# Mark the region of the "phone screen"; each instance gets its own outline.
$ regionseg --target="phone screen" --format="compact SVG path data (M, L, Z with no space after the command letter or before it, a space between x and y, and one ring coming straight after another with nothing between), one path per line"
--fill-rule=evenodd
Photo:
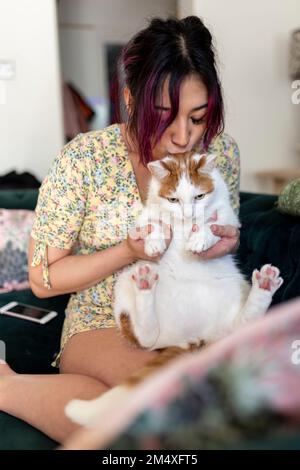
M8 309L7 308L7 312L17 313L22 315L25 316L37 319L41 319L50 312L48 310L40 309L36 307L29 306L20 304L18 304Z

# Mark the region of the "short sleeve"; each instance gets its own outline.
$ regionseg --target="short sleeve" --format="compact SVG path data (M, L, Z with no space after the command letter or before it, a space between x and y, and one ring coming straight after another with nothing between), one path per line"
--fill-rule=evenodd
M232 137L225 133L222 133L211 143L208 149L208 152L217 154L217 165L229 189L232 208L238 216L240 205L240 198L239 194L240 190L240 153L238 145Z
M85 209L90 176L88 157L82 150L82 141L84 138L84 134L80 134L66 145L56 157L47 175L43 181L39 191L38 201L35 210L35 217L31 233L31 237L36 241L31 266L36 266L42 263L43 271L43 281L46 288L50 289L51 285L49 277L47 254L47 246L63 249L68 249L72 247L78 236L85 214Z

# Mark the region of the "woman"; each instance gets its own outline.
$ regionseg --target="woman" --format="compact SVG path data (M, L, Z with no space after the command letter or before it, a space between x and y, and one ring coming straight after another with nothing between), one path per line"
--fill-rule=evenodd
M217 75L210 33L198 17L189 17L182 20L171 19L167 20L153 19L148 27L137 34L124 49L121 61L122 70L125 80L124 98L128 113L127 121L101 130L79 135L64 147L55 160L41 187L29 249L29 272L31 287L36 296L43 298L72 292L67 308L61 343L61 350L53 365L60 368L60 375L16 375L7 364L0 365L0 409L26 421L60 443L77 427L66 418L63 410L67 402L73 398L92 399L119 383L158 353L135 349L116 331L112 309L112 294L115 272L138 259L149 259L144 252L143 238L150 227L139 227L134 236L127 234L127 229L133 222L138 204L144 201L150 176L146 163L153 159L160 159L167 153L181 153L196 147L203 151L218 153L218 165L229 186L234 209L238 211L239 175L239 151L233 139L223 133L223 104L220 83ZM221 256L237 248L239 232L234 227L214 225L213 231L222 238L214 247L200 255L203 259ZM167 244L171 241L166 231Z

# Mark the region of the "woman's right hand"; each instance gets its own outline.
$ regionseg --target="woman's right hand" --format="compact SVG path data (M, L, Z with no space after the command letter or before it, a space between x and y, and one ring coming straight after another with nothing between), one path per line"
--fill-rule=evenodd
M136 226L129 230L127 238L123 242L125 247L129 254L133 259L135 261L140 259L150 261L159 261L163 254L164 253L154 256L149 256L145 253L145 249L144 245L145 243L145 239L153 230L153 225L149 224L141 227ZM162 222L159 222L162 226L166 247L165 251L169 246L172 237L171 230L170 226Z

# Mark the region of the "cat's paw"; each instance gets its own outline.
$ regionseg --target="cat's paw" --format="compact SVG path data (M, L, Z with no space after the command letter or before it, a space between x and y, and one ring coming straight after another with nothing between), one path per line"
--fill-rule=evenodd
M141 266L141 265L137 267L134 274L132 274L132 279L139 290L148 290L152 289L155 285L157 281L159 276L158 275L149 264L146 264Z
M210 226L204 226L204 228L199 231L199 226L195 225L192 230L188 239L185 246L185 249L194 253L200 253L207 250L217 243L221 239L214 235L211 231Z
M166 243L165 239L159 231L160 230L155 230L155 231L151 233L145 238L144 245L144 250L146 254L147 255L151 257L155 257L155 256L163 254L166 249Z
M204 228L204 232L203 239L204 239L203 243L203 247L202 251L206 251L207 250L216 244L220 239L221 238L213 234L210 227L212 226L208 225L205 225Z
M83 426L87 426L92 422L94 414L92 409L91 409L89 401L85 400L73 399L66 405L64 410L67 417L73 422Z
M185 250L188 251L195 253L199 253L203 251L203 247L204 241L203 236L197 232L195 233L192 232L185 245Z
M283 279L279 276L280 272L278 268L269 264L265 264L259 271L255 269L252 274L252 285L264 290L269 291L273 295L279 288L283 284Z

